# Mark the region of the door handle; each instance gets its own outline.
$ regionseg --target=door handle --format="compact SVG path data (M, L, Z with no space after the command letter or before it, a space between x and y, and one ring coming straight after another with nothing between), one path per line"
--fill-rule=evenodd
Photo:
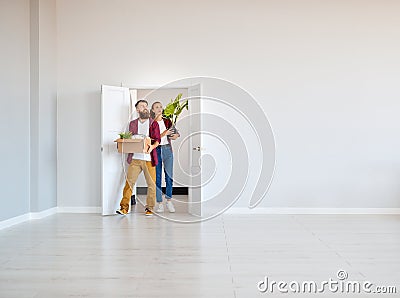
M199 146L195 147L192 149L195 151L201 151L201 147Z

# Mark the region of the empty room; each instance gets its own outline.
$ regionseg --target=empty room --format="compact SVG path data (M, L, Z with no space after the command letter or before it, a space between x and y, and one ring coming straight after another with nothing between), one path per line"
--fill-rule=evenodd
M0 130L2 139L0 149L0 298L83 297L211 297L400 297L400 17L400 1L392 0L214 0L193 1L169 0L0 0Z

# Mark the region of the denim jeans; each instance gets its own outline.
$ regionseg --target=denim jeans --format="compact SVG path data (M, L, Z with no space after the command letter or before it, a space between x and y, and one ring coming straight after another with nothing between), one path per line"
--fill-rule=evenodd
M158 203L162 202L162 171L164 165L164 170L166 186L166 191L165 193L166 199L172 198L173 178L173 154L172 150L171 145L165 145L156 147L158 158L158 163L156 167L156 199Z

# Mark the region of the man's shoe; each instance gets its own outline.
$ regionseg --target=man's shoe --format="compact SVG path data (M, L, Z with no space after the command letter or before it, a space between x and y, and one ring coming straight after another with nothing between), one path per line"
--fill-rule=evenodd
M169 200L167 200L166 205L166 206L170 213L174 213L175 211L175 209L173 203Z
M145 215L148 216L152 216L153 214L152 210L148 208L146 208L145 211Z
M161 213L164 212L164 207L162 203L159 203L157 208L156 211L157 213Z
M126 215L128 213L127 210L123 209L120 209L116 211L116 213L122 215Z

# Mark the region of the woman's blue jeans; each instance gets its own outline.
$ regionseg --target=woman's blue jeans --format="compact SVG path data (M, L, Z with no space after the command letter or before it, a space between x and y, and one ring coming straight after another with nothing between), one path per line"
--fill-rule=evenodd
M165 195L167 200L172 198L173 178L173 154L172 150L171 145L163 145L156 148L157 152L158 159L158 163L156 167L156 200L158 203L162 202L162 171L164 165L164 170L166 186L166 190Z

